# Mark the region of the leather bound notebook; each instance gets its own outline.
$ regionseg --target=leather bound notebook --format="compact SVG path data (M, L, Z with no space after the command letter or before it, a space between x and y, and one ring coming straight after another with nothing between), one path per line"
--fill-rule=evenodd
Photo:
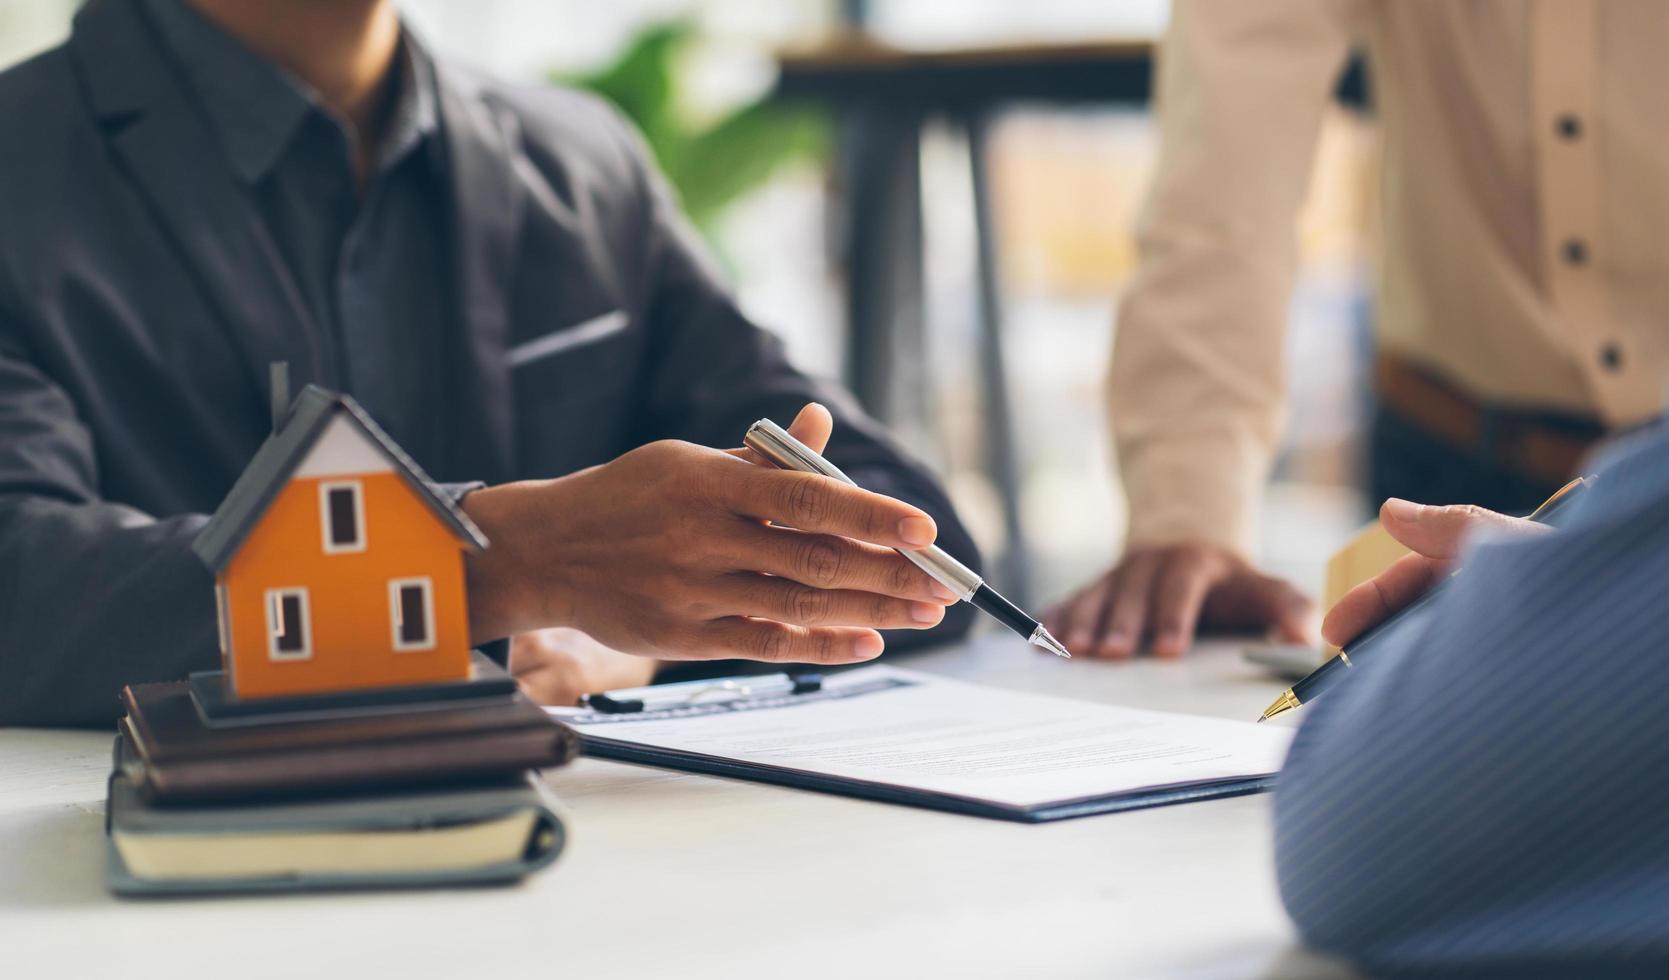
M518 695L496 701L354 717L234 728L208 728L199 717L186 682L132 685L121 692L127 716L122 723L138 763L131 774L137 792L149 803L172 804L434 784L560 765L574 757L578 743L571 730L551 721L542 709Z
M123 735L118 737L107 807L108 883L116 894L140 896L450 885L514 881L551 863L562 849L566 835L552 799L536 777L526 771L449 785L330 797L163 807L146 804L131 779L139 767Z

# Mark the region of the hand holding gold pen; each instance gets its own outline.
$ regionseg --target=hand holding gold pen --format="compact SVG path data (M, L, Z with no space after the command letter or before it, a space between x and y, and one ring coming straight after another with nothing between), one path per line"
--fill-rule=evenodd
M1450 570L1467 535L1484 527L1512 533L1546 533L1552 517L1592 483L1593 477L1575 479L1556 492L1527 518L1515 518L1467 505L1429 506L1396 499L1388 500L1381 510L1381 521L1388 533L1413 550L1378 575L1348 591L1327 614L1321 630L1327 641L1341 647L1341 651L1276 698L1258 720L1263 721L1311 701L1342 680L1361 657L1370 654L1380 636L1440 594L1446 578L1459 573Z

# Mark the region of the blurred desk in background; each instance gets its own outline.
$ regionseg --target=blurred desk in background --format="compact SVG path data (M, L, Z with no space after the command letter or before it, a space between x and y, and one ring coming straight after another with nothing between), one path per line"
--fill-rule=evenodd
M0 935L7 975L21 977L291 977L305 975L426 977L568 975L855 977L859 976L1348 977L1297 949L1277 898L1271 858L1270 796L1252 796L1029 826L585 758L545 778L566 805L571 844L555 866L515 887L122 902L105 893L102 806L110 746L108 733L13 730L0 733ZM1236 643L1208 643L1180 662L1070 663L1030 651L1010 637L994 636L909 660L910 666L1016 689L1243 719L1255 717L1278 684L1241 662Z
M784 98L806 98L838 103L869 99L884 101L909 100L932 110L1016 100L1129 102L1144 104L1149 100L1153 43L1145 38L1064 43L1041 43L934 49L904 49L877 42L859 34L845 34L816 48L782 54L776 94Z
M929 373L924 311L921 146L923 127L938 118L962 132L967 140L975 234L979 363L986 474L1000 495L1006 547L991 578L1025 605L1029 566L1020 506L1020 478L1004 354L1003 304L989 174L990 129L1002 109L1024 103L1144 106L1151 100L1154 43L1147 40L1113 40L905 51L857 34L844 35L818 48L781 56L775 98L816 103L833 109L839 128L839 254L845 281L847 331L846 380L869 410L890 424L926 428ZM1355 60L1339 79L1338 98L1355 107L1366 103L1365 72Z
M1006 546L992 577L1017 601L1027 605L1030 568L1020 508L1020 478L1003 349L1001 295L987 155L992 116L1002 106L1016 101L1144 103L1150 98L1151 44L1141 41L904 51L849 35L817 50L783 57L776 92L778 99L815 101L834 108L839 128L839 235L847 308L846 380L868 409L887 422L925 424L928 375L923 294L923 228L920 149L923 128L931 118L945 118L967 138L977 250L978 357L986 474L999 494Z

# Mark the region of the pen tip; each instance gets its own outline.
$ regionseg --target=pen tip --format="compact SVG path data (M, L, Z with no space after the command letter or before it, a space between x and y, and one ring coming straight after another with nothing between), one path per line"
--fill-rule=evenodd
M1033 640L1035 644L1053 653L1058 657L1066 659L1073 658L1069 650L1045 630L1040 627Z
M1267 718L1260 716L1255 723L1262 724Z

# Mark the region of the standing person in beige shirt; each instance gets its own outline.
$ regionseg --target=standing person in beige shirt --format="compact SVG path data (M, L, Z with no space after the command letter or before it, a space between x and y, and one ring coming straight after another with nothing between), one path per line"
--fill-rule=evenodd
M1050 613L1048 627L1077 653L1126 657L1148 642L1155 655L1177 656L1190 646L1196 627L1267 628L1294 640L1308 637L1311 603L1287 582L1259 573L1249 559L1258 502L1282 421L1284 329L1295 264L1294 220L1305 190L1323 112L1353 44L1365 46L1383 147L1383 242L1377 305L1376 414L1370 439L1372 496L1470 503L1505 512L1526 511L1571 475L1595 440L1660 412L1669 367L1669 7L1661 0L1177 0L1158 61L1161 156L1139 230L1141 264L1122 306L1109 383L1112 429L1131 513L1125 553L1114 569Z

